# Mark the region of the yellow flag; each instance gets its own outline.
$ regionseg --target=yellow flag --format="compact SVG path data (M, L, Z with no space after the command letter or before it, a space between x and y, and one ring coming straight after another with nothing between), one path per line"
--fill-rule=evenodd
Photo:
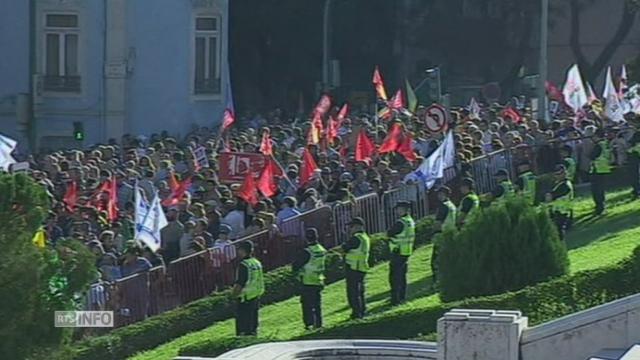
M41 249L45 248L46 242L46 233L43 228L40 228L35 234L32 240L33 244L37 247Z

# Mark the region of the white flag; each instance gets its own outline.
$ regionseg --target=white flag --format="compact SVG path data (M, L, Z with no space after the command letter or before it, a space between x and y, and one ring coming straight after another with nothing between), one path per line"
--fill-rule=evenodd
M611 67L608 67L606 76L604 92L603 93L603 98L606 102L605 104L604 113L607 118L615 122L624 122L624 112L618 97L618 93L615 88L612 77Z
M444 169L454 165L455 157L455 146L452 132L449 132L440 146L426 159L423 162L413 174L418 179L422 182L427 190L433 187L436 181L444 177Z
M627 91L628 91L628 78L625 64L622 64L620 78L620 82L619 95L620 99L622 99Z
M0 135L0 168L8 172L10 165L16 163L16 160L10 155L17 146L17 141L10 138L1 134Z
M481 109L474 97L473 96L470 100L470 102L467 109L473 117L478 118L479 118Z
M455 166L456 153L455 148L455 143L452 131L449 131L444 140L443 144L441 145L443 148L443 168L446 169Z
M136 236L136 240L142 242L154 252L156 252L161 246L161 229L168 225L164 212L161 205L159 197L156 192L155 198L154 197L146 214L140 218L140 223L136 215L136 228L137 232Z
M633 112L639 115L640 115L640 84L635 84L629 88L625 97L627 99L630 108L629 111Z
M579 70L577 63L569 69L565 83L562 91L566 103L577 113L582 107L588 103L588 99L584 85Z
M134 238L137 238L139 225L142 226L143 221L145 217L148 214L150 206L149 202L146 200L144 191L139 187L137 181L134 190L134 198L135 210L134 215L135 217Z

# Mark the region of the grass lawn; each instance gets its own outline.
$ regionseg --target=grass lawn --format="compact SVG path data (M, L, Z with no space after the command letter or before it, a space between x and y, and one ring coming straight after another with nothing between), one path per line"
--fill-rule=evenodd
M609 209L605 216L594 218L589 215L594 205L590 199L576 199L575 208L576 225L567 238L572 273L600 267L614 263L629 255L634 247L640 244L640 225L637 221L640 202L631 202L628 195L628 190L608 194ZM435 305L440 302L439 296L431 292L431 272L430 265L431 245L418 249L410 259L408 278L408 302L391 310L388 299L388 263L381 264L373 268L367 276L366 287L368 314L374 314L388 311L392 312ZM264 307L260 312L260 337L284 340L303 335L305 331L302 324L299 298L295 297L282 302ZM235 334L234 318L214 324L206 329L188 334L158 347L134 356L134 360L171 359L178 354L179 349L183 346L205 340L229 338ZM348 320L350 310L346 301L345 281L340 281L328 286L323 293L324 327L331 327Z

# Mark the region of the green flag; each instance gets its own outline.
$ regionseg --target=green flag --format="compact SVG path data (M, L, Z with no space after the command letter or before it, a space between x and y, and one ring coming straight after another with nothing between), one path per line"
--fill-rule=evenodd
M411 113L415 113L416 110L418 105L418 100L415 93L408 80L409 79L405 79L406 85L406 90L408 105L408 109Z

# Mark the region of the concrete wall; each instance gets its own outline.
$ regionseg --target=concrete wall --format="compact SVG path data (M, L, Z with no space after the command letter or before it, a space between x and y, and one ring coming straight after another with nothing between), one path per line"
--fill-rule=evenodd
M211 127L220 121L224 108L224 86L218 96L199 97L192 95L193 66L194 18L196 14L218 15L222 21L222 54L227 54L227 35L228 31L227 1L219 0L206 1L198 0L185 1L165 0L134 0L128 2L127 17L127 26L130 30L128 39L130 48L135 54L135 58L131 59L133 68L126 89L132 96L127 105L130 119L127 131L137 134L147 134L164 130L184 133L189 130L192 124ZM227 60L223 55L222 60Z
M0 14L0 53L2 57L0 64L0 132L18 140L25 140L18 126L16 112L16 98L17 94L29 92L29 54L28 49L30 32L28 19L29 1L12 1L10 6L4 6Z
M640 342L640 294L584 311L525 330L521 340L521 360L557 359L570 360L583 360L606 348L627 348L636 343Z
M0 65L0 132L19 140L21 145L27 144L16 119L16 96L21 93L28 93L31 79L29 65L30 46L28 41L32 29L35 33L36 73L45 73L45 44L43 30L45 14L51 12L77 14L79 19L79 40L78 63L82 89L80 93L55 93L39 91L34 98L35 130L41 147L82 146L103 142L112 137L118 139L123 133L146 134L166 130L174 134L185 134L193 124L212 127L220 122L225 103L224 92L226 80L223 70L226 66L228 43L228 0L35 0L35 29L29 27L30 1L15 1L0 12L0 53L4 55ZM194 20L200 14L220 16L221 94L197 97L192 94L195 26ZM84 122L85 138L84 143L77 143L72 138L74 121Z

